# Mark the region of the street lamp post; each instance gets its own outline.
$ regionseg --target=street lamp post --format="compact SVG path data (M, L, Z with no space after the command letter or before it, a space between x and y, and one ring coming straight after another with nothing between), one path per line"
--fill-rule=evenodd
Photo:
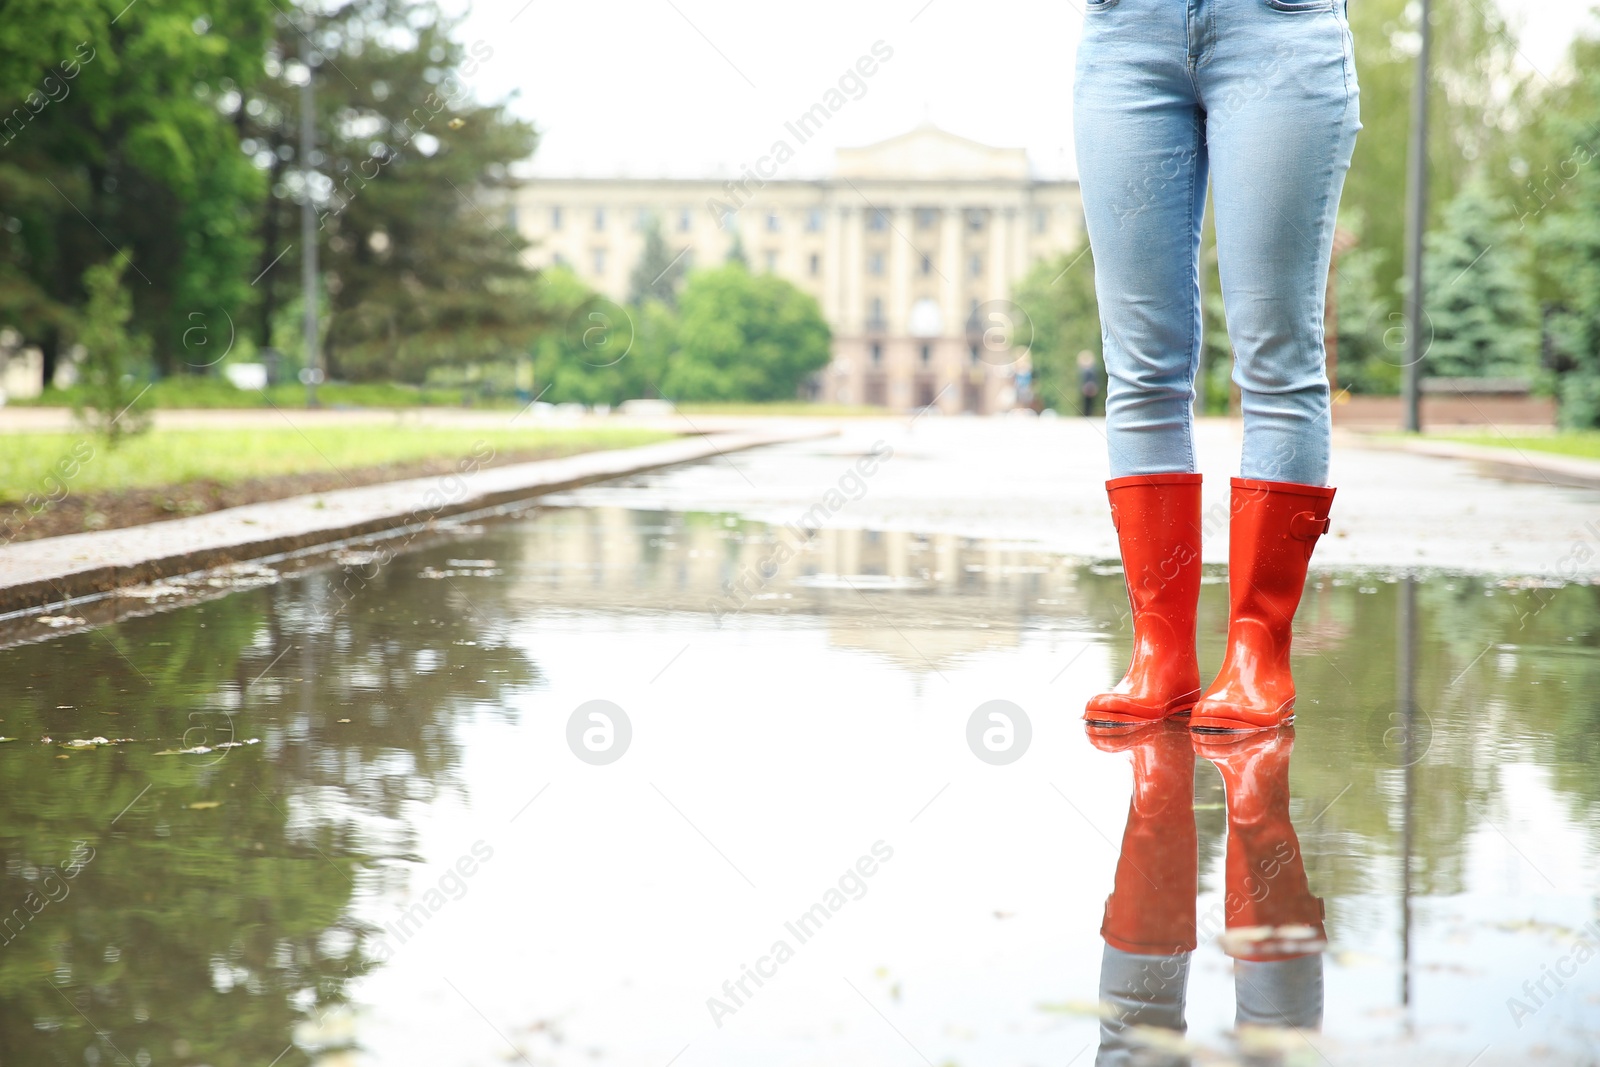
M304 187L302 195L302 277L304 312L304 335L306 366L304 375L307 407L318 407L317 384L321 375L318 347L318 295L317 291L318 253L315 212L312 202L311 176L312 172L311 158L314 147L314 121L313 66L307 56L305 81L301 93L300 154Z
M1430 0L1420 0L1420 42L1412 104L1409 159L1407 239L1406 252L1409 287L1406 303L1406 359L1403 371L1402 391L1405 431L1420 431L1420 389L1421 363L1425 353L1424 328L1425 304L1423 288L1424 233L1426 220L1428 181L1427 138L1431 27Z

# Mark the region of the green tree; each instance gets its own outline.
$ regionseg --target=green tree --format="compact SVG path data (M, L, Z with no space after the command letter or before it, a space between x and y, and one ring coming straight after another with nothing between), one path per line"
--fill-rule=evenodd
M1432 338L1423 367L1427 374L1439 377L1530 377L1536 367L1539 341L1536 313L1526 267L1512 228L1502 216L1500 202L1483 181L1468 183L1446 208L1442 226L1428 235L1424 276Z
M121 283L125 263L118 258L89 268L83 281L88 297L78 336L86 351L78 370L83 386L75 412L81 421L114 448L123 438L148 428L148 413L140 402L146 387L138 381L149 359L149 339L129 332L128 324L132 317L132 299Z
M128 278L133 295L133 322L150 338L156 364L164 373L185 368L182 338L198 314L216 323L248 306L256 245L251 222L263 189L261 176L239 149L240 91L256 80L274 19L273 0L246 0L221 6L200 0L131 5L115 0L25 0L7 5L0 34L0 285L0 317L45 350L47 377L61 354L73 309L84 304L83 272L111 252L124 253L138 265Z
M828 364L831 334L815 300L787 281L769 274L752 275L741 263L734 262L690 275L681 298L676 350L661 386L664 394L676 400L777 400L794 398L803 380Z
M1562 424L1574 428L1600 428L1600 172L1600 68L1593 62L1600 58L1600 41L1580 40L1572 49L1573 69L1579 72L1572 81L1551 91L1537 141L1556 158L1539 170L1536 186L1522 203L1521 222L1533 235L1541 277L1541 295L1559 310L1550 323L1554 342L1573 365L1558 377L1557 392Z
M1034 390L1046 407L1077 411L1077 353L1087 350L1098 360L1102 358L1102 339L1094 281L1094 261L1087 245L1082 249L1036 264L1015 290L1015 302L1031 322L1033 338L1030 350L1034 377Z
M1335 301L1334 326L1337 344L1337 375L1339 388L1362 394L1394 394L1399 388L1403 355L1398 349L1403 333L1398 315L1383 296L1378 279L1387 255L1384 249L1371 246L1361 240L1362 227L1358 221L1351 228L1358 235L1357 243L1339 257L1333 280Z
M670 307L676 307L678 288L688 266L689 255L671 252L664 238L658 220L653 219L646 233L644 249L630 276L629 303L636 307L642 306L648 299L658 300Z
M624 308L593 290L564 265L542 272L537 283L539 314L553 324L533 346L534 392L547 401L614 405L628 399L659 397L662 375L676 345L678 321L675 311L661 300L649 298L639 305Z
M508 360L525 354L542 326L537 290L520 257L525 245L501 205L511 164L530 156L538 140L531 125L508 114L504 104L479 104L471 90L482 69L500 59L492 42L458 40L461 21L430 0L347 0L313 17L306 9L278 23L276 37L265 50L264 75L246 99L241 117L244 147L264 170L266 188L259 213L261 302L254 329L260 344L269 344L277 311L299 294L299 211L307 195L316 209L329 308L325 349L330 372L350 379L391 378L421 382L431 368L451 363ZM300 83L310 60L314 72L318 138L309 184L299 150Z
M1343 205L1368 220L1363 237L1366 246L1384 253L1374 264L1378 292L1394 311L1399 307L1398 283L1404 266L1403 243L1405 213L1398 198L1406 186L1410 107L1417 49L1417 6L1406 0L1361 0L1348 5L1361 99L1362 129L1344 191ZM1430 182L1430 220L1436 220L1471 170L1481 166L1495 169L1501 159L1503 130L1509 119L1504 88L1521 80L1514 70L1515 40L1497 6L1472 0L1435 0L1432 7L1432 78L1428 155Z

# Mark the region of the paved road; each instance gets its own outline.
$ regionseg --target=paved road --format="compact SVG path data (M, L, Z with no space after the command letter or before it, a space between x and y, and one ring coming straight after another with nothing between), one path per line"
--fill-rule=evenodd
M797 522L809 512L835 526L901 529L1035 542L1053 550L1096 559L1116 555L1102 484L1108 473L1099 420L973 419L926 417L915 420L841 420L837 438L776 447L633 479L629 484L593 486L552 500L680 510L737 512L776 523ZM1320 542L1314 564L1323 569L1373 568L1388 571L1423 568L1549 577L1600 578L1600 492L1486 477L1469 462L1372 448L1352 436L1336 442L1331 482L1340 488L1333 510L1333 535ZM1226 562L1226 489L1239 455L1239 425L1229 420L1202 420L1197 429L1209 520L1204 552L1207 562ZM880 441L893 455L860 481L850 471ZM829 509L828 490L839 489L837 510Z

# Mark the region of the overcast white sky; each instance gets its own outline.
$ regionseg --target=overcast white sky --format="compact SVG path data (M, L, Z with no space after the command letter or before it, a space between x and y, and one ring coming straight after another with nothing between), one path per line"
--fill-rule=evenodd
M990 144L1026 147L1040 176L1074 175L1069 119L1073 59L1081 17L1077 0L620 0L477 0L463 36L491 45L495 55L472 80L481 98L495 99L520 88L514 110L533 120L545 136L531 169L540 175L682 177L735 173L787 135L783 124L811 107L879 40L894 52L865 86L781 172L782 178L827 174L835 146L871 143L926 121ZM1521 49L1529 65L1553 75L1579 26L1600 27L1586 0L1499 0L1520 30Z

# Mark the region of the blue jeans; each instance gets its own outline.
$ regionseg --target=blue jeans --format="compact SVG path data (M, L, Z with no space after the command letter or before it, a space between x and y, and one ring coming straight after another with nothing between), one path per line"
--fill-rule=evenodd
M1225 310L1244 418L1242 477L1325 485L1329 463L1330 412L1323 346L1325 293L1338 200L1360 126L1358 88L1343 0L1087 0L1074 89L1075 135L1083 204L1093 253L1108 382L1106 413L1112 477L1195 470L1192 430L1194 382L1201 356L1200 236L1209 172Z

